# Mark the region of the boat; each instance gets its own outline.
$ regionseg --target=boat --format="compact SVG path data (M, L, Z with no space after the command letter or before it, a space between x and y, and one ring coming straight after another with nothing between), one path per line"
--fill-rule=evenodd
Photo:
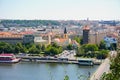
M14 54L0 54L0 63L16 63L20 61L20 58L16 58Z
M78 64L81 65L93 66L94 64L93 60L89 59L80 59L79 61L78 59Z

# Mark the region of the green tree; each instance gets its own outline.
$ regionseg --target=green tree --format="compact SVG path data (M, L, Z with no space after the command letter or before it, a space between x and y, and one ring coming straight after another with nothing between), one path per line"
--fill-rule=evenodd
M15 46L15 53L26 53L27 50L26 50L25 46L22 45L22 43L17 43Z
M98 51L98 49L97 45L93 44L86 44L81 47L84 48L85 52L85 53L89 51Z
M76 55L78 56L82 56L84 53L85 55L84 48L82 48L81 46L77 48L76 51Z
M67 75L65 75L64 80L69 80L69 76Z
M82 45L83 43L83 37L79 37L75 36L74 40L75 40L80 44Z
M13 53L14 47L11 46L13 45L8 43L2 42L0 42L0 53L4 52L5 53Z
M109 51L107 50L100 50L99 53L96 54L97 59L106 59L104 58L108 57L108 55Z
M38 48L41 48L37 46L39 45L32 44L32 45L29 49L29 53L34 54L40 54L41 50Z
M73 39L76 40L80 45L80 37L77 37L77 36Z
M47 55L54 55L58 54L62 52L62 47L57 45L55 42L54 44L50 45L47 46L45 52Z
M105 41L101 41L99 45L99 49L107 49Z
M41 49L44 53L46 47L44 46L46 45L43 45L42 44Z
M73 47L70 43L67 47L68 50L72 50L73 48Z

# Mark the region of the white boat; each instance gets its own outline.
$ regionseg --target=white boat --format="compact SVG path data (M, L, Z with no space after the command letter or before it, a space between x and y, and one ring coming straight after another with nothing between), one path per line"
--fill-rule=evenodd
M0 63L16 63L20 61L20 58L16 58L14 54L0 54Z
M89 59L79 59L78 62L79 65L90 65L90 66L94 65L94 64L93 60Z

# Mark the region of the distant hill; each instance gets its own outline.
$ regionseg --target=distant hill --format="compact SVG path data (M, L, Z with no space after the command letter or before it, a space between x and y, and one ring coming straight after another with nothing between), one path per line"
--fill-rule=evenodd
M54 26L67 25L79 25L77 26L81 25L79 21L70 20L66 21L62 20L1 20L0 24L1 24L5 27L31 27L44 26Z
M4 27L14 27L18 26L18 27L22 26L27 27L35 27L43 25L47 26L50 25L60 25L60 22L52 20L1 20L0 24L1 23Z

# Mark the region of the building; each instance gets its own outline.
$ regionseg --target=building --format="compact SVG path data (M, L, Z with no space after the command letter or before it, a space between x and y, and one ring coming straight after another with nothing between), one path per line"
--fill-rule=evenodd
M69 37L68 39L67 30L65 27L64 31L63 38L56 38L52 41L54 42L61 46L66 46L70 44L71 43L71 39Z
M68 37L66 28L65 26L64 33L64 38L67 39Z
M88 27L87 25L83 27L83 44L88 44L89 42L89 32L90 30L89 25Z
M38 36L35 36L34 39L34 43L39 44L48 44L48 41L47 40L43 40L42 37Z
M21 42L22 44L23 40L23 35L19 34L12 33L8 32L0 32L0 42L5 42L13 44L15 44L19 42Z
M100 44L100 43L104 38L107 34L106 32L91 32L89 36L89 43L94 44Z
M30 34L26 35L24 35L23 39L23 43L33 43L34 41L34 35Z
M46 44L49 42L47 40L43 40L41 36L40 35L28 34L24 35L26 34L23 35L23 34L8 32L0 32L0 42L6 42L11 44L15 44L20 42L23 43L35 43L39 44L38 43L42 44Z
M47 44L48 43L45 39L44 41L40 35L27 34L29 35L24 35L23 39L23 43L30 43L43 44Z
M80 46L80 45L76 40L72 40L71 43L74 48L76 48Z
M104 37L104 41L106 42L106 46L109 47L112 45L110 44L117 44L117 37L110 35L112 36L108 36L108 35Z

